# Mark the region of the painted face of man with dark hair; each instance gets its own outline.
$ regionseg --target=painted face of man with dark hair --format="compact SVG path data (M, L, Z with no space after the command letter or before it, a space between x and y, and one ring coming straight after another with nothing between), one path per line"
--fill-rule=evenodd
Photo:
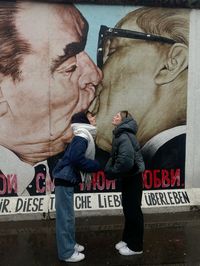
M87 108L94 96L95 88L102 78L102 74L84 50L87 34L87 23L80 13L74 6L68 5L20 3L16 15L14 23L15 23L19 37L29 44L29 52L24 55L20 67L19 78L15 79L10 75L1 74L0 81L0 118L1 122L0 133L0 145L1 145L13 151L23 160L31 164L44 160L51 156L64 150L63 137L67 142L71 135L69 128L70 119L73 114Z

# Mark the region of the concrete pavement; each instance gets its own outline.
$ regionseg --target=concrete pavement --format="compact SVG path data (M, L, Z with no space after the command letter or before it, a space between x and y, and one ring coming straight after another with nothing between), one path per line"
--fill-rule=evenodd
M78 263L63 263L58 261L57 256L55 236L55 220L29 221L0 222L0 266L53 266L66 265L89 266L116 266L147 265L189 265L200 266L200 210L195 211L185 212L179 213L145 214L144 254L140 255L127 257L119 255L114 248L114 244L120 240L123 226L123 216L106 216L84 217L77 217L76 221L77 241L81 244L85 245L85 251L86 259Z

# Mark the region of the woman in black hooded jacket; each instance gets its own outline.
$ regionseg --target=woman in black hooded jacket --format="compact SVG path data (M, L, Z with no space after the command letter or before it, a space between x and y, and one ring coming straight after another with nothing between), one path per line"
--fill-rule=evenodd
M135 135L137 131L137 123L127 111L122 111L113 116L112 124L116 127L113 131L113 136L111 157L106 165L105 170L106 177L109 179L116 178L120 178L122 193L122 204L125 221L123 233L121 241L115 245L115 247L121 255L132 255L141 254L143 251L143 237L144 227L143 214L141 209L142 189L143 185L141 173L145 170L143 158L140 151L140 147Z

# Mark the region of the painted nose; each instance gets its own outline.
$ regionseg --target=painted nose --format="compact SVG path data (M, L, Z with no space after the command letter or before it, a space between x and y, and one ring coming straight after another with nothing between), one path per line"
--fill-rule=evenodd
M87 53L83 51L77 55L77 63L79 71L80 71L79 76L79 85L80 89L86 89L90 87L92 88L93 87L97 86L101 81L103 77L102 71L99 69L87 54Z

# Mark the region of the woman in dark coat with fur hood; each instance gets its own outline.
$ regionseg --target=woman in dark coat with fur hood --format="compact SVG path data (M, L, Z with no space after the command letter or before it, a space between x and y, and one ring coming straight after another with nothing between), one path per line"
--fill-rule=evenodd
M141 209L142 189L143 185L142 178L142 173L145 168L143 159L140 151L140 147L135 135L137 132L137 123L127 111L122 111L113 116L112 124L116 127L113 131L113 136L111 157L106 165L105 170L106 177L109 179L115 178L119 178L121 182L122 196L122 204L125 221L123 233L121 241L115 245L115 247L121 255L132 255L141 254L143 251L143 233L144 229L143 214Z

